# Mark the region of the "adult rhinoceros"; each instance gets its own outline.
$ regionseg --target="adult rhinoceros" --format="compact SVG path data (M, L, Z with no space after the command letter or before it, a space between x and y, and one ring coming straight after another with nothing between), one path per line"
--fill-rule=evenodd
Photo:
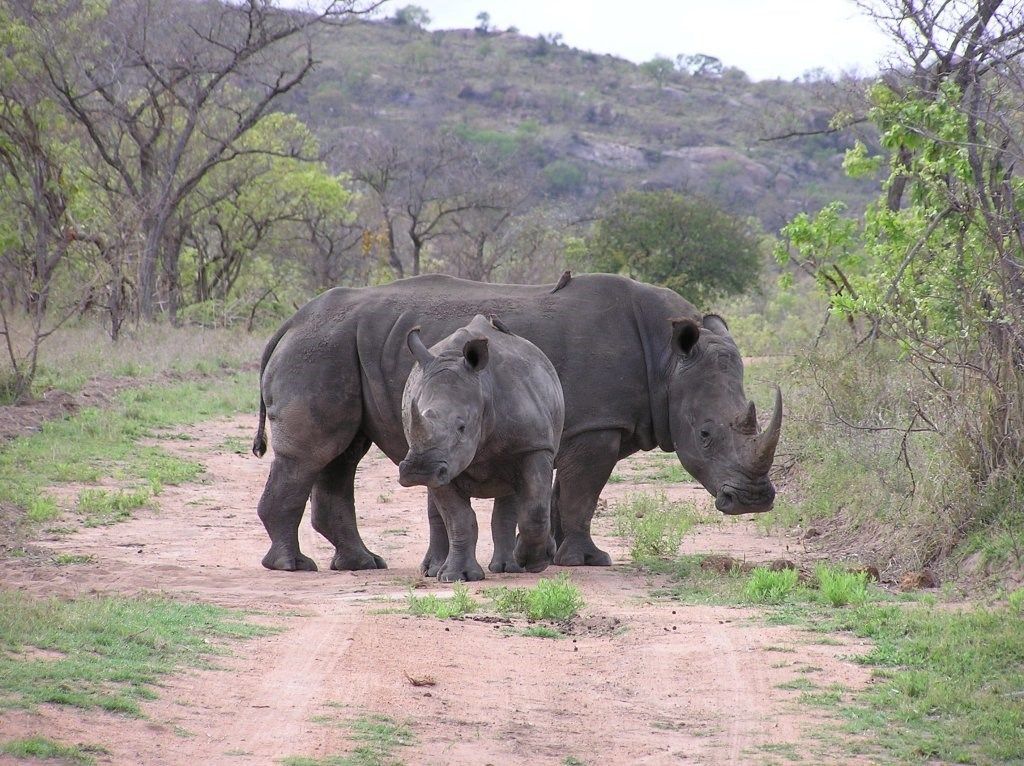
M258 511L272 541L262 565L274 570L313 570L317 565L299 550L297 531L307 499L312 498L312 526L336 546L331 568L340 570L384 568L385 562L366 548L357 530L353 486L357 465L373 443L398 465L408 452L402 424L402 392L414 360L404 347L411 328L418 326L428 347L480 314L497 314L512 331L539 346L556 368L564 391L565 419L552 498L552 529L558 546L554 561L560 565L610 565L610 556L594 544L590 529L596 501L618 460L640 450L675 451L685 469L716 497L716 508L730 515L770 510L776 492L767 477L779 436L782 404L778 391L770 426L759 433L754 405L744 397L742 359L721 317L701 314L675 292L611 275L585 275L551 286L497 285L433 275L405 279L381 287L332 289L307 303L280 328L269 342L262 358L260 423L252 451L260 457L265 451L264 418L269 415L275 456ZM449 543L436 508L428 508L431 542L422 567L435 570L445 559Z

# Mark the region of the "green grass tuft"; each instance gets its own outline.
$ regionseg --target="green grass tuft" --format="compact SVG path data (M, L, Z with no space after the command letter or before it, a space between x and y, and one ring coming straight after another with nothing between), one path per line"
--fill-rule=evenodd
M568 619L578 613L585 603L579 588L571 581L565 572L554 578L541 579L533 588L511 588L503 587L490 589L485 593L492 600L495 610L504 614L522 614L533 620L563 620Z
M819 593L823 601L834 607L839 607L854 604L858 605L866 603L868 599L868 575L863 572L851 572L821 564L816 567L815 576Z
M674 557L685 535L696 522L696 514L691 505L669 503L664 493L653 494L638 493L630 495L615 505L616 533L630 541L630 554L633 561L639 563L655 558Z
M519 634L525 637L532 637L554 639L562 638L563 634L559 631L544 625L532 625L523 629Z
M83 766L90 766L96 762L92 754L108 753L107 749L98 745L64 745L47 738L37 736L29 738L9 741L0 745L0 753L6 754L19 758L31 758L43 760L59 760L65 763Z
M202 666L211 656L226 651L209 641L222 638L244 638L267 634L273 631L244 621L241 615L218 607L154 598L80 598L72 600L36 599L20 593L0 591L0 707L28 707L47 702L140 715L139 700L152 698L158 678L184 665ZM41 657L33 649L47 653Z
M60 566L90 563L95 559L90 555L82 554L70 554L63 553L55 555L53 560L56 565Z
M351 730L351 737L357 744L353 751L345 755L330 755L323 758L315 758L296 756L287 757L281 760L282 766L399 766L399 762L393 759L393 752L398 748L414 744L415 738L408 725L399 723L385 715L370 715L352 721L340 722ZM329 717L324 717L320 722L329 723L334 721Z
M749 579L744 588L744 594L748 600L756 603L773 605L782 604L796 588L798 583L798 573L792 569L785 569L778 571L773 571L762 567L758 567L752 571Z
M449 598L441 598L434 594L429 594L425 596L417 596L410 591L408 598L408 609L411 614L419 616L431 616L441 619L456 619L474 611L479 607L478 603L470 596L468 588L464 583L458 582L453 585L453 596Z
M78 495L77 510L86 517L85 526L104 526L131 518L131 511L145 506L152 499L148 489L107 491L102 489L84 489Z
M156 446L142 446L139 442L159 435L160 430L248 410L255 410L257 389L250 375L236 374L210 381L188 382L170 386L157 386L126 391L118 395L113 406L107 409L84 409L72 417L44 423L38 433L15 439L0 447L0 501L12 504L24 510L27 521L38 523L54 519L60 513L53 498L45 494L46 488L62 482L94 483L104 476L128 484L144 481L156 495L162 486L178 484L195 479L203 472L202 464L175 456ZM123 497L110 501L116 505L129 499Z

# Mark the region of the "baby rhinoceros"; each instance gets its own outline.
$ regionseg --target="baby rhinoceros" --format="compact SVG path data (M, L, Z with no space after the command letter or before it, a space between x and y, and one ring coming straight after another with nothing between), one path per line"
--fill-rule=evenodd
M556 372L546 355L528 341L509 332L501 323L479 316L427 350L416 327L409 333L407 343L417 362L407 380L402 399L403 426L410 451L399 467L402 486L427 485L430 524L445 524L449 551L436 552L422 563L422 573L444 581L481 580L485 576L474 555L479 531L470 501L472 497L495 498L492 520L494 554L488 568L493 572L539 572L546 568L556 552L550 526L550 501L554 458L558 451L564 416L563 392Z

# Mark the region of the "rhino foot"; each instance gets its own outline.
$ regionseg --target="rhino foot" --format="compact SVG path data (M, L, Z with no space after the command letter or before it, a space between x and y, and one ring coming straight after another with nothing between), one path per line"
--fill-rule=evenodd
M578 536L568 536L563 540L554 557L554 563L559 566L610 566L612 562L610 555L597 547L589 537Z
M421 563L420 568L421 575L429 577L436 577L439 571L445 562L447 556L435 556L432 552L428 551Z
M454 562L446 561L444 565L440 568L437 574L438 580L442 582L473 581L483 580L485 577L483 570L475 560L471 559L463 562Z
M376 569L387 569L387 565L384 559L368 550L364 549L363 551L342 553L337 551L331 561L331 569L337 571L346 571Z
M493 573L521 573L525 571L523 567L518 564L514 559L504 559L493 558L488 566L488 570Z
M525 544L521 535L517 540L514 553L516 562L521 568L517 571L527 571L533 573L544 571L552 561L556 552L553 542L549 536L539 545L533 545Z
M285 571L317 571L318 567L312 559L297 551L293 553L281 549L276 546L272 546L262 560L262 564L266 569Z

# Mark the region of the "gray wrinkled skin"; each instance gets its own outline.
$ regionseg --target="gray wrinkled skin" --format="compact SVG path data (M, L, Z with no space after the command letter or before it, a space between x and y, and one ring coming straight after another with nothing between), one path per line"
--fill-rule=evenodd
M493 572L540 572L548 566L556 550L550 532L550 503L554 458L557 454L564 416L563 394L555 369L537 347L523 339L499 330L479 314L468 324L427 350L415 329L408 336L410 350L417 361L407 380L402 399L403 429L410 449L398 468L402 486L427 485L431 522L436 525L439 514L449 544L446 557L424 560L422 572L446 582L485 578L475 556L478 528L470 497L496 498L491 527L495 551L488 568Z
M401 416L401 396L414 360L405 345L410 330L418 324L427 347L467 324L476 314L497 315L515 333L538 346L556 368L564 392L565 416L551 501L551 525L558 548L553 562L559 565L609 565L610 557L593 543L590 526L597 499L618 460L640 450L675 450L684 468L712 494L720 511L733 515L769 510L775 494L768 477L781 422L781 400L766 432L759 432L756 416L743 391L743 362L723 320L713 315L703 316L674 292L608 274L574 277L555 293L547 286L491 285L432 275L369 288L335 288L308 302L277 331L263 355L260 401L270 420L275 457L258 511L272 542L262 564L275 570L315 569L315 563L299 551L297 531L307 498L311 498L313 526L337 548L331 564L334 569L384 568L384 561L364 547L356 525L353 484L356 466L373 442L397 465L408 452ZM434 507L426 562L445 561L449 543ZM261 455L265 449L262 418L253 451Z

